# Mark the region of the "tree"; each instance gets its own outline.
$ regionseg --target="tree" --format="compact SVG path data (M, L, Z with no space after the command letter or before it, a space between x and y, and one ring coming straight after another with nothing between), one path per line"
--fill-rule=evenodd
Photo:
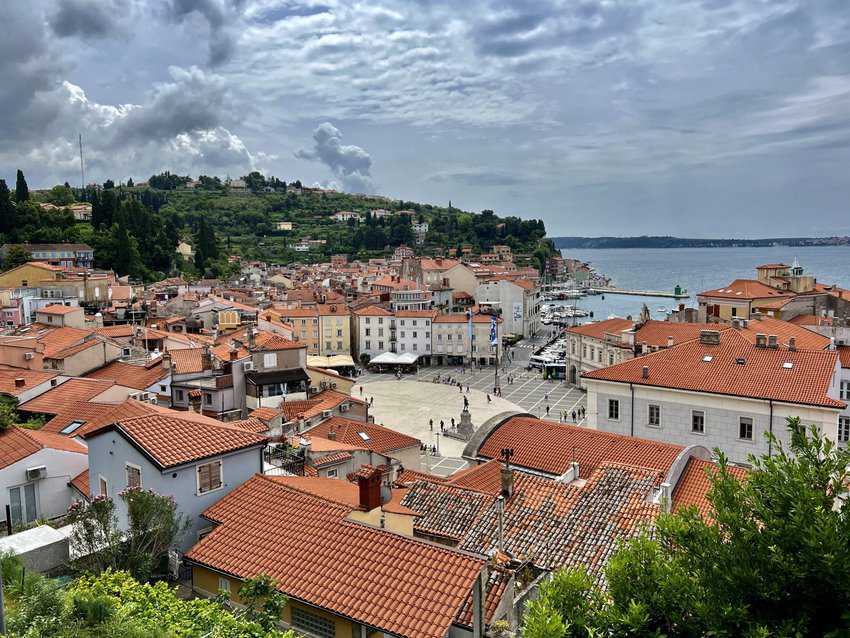
M18 245L12 245L7 252L3 264L5 269L11 269L28 262L32 260L31 253L22 246Z
M17 169L15 198L16 202L21 203L29 200L29 193L28 186L23 173L21 169Z
M108 569L125 570L137 578L148 579L154 572L159 562L185 531L187 524L184 516L178 512L174 498L138 488L128 488L119 494L127 507L127 530L119 530L114 501L110 498L98 495L89 503L77 501L69 509L68 520L73 525L71 545L81 558L79 562L81 567L99 573Z
M563 596L563 590L541 589L541 601L569 627L582 625L602 636L667 636L671 638L705 636L841 636L850 634L850 501L843 498L850 478L850 451L841 449L812 426L808 432L797 417L788 420L791 439L787 448L770 435L775 455L749 459L754 468L743 482L730 472L726 459L721 453L717 470L709 474L712 517L706 521L694 507L658 519L653 536L646 534L625 543L614 555L606 568L607 594L594 587L580 595ZM525 616L526 626L534 632L545 625L546 615L538 612Z
M10 192L5 180L0 179L0 233L7 234L14 230L16 225L17 209L12 201Z
M47 195L47 200L52 203L58 206L67 206L75 202L74 194L71 188L63 185L56 185L51 189Z
M195 239L195 265L201 275L202 275L211 262L219 258L219 249L215 233L205 217L200 218Z
M253 578L244 581L238 592L239 599L245 607L245 618L260 625L264 629L269 631L275 628L280 621L282 612L288 600L277 588L277 583L269 575L261 574Z
M134 187L134 182L132 178L128 178L127 182L127 186L130 188Z

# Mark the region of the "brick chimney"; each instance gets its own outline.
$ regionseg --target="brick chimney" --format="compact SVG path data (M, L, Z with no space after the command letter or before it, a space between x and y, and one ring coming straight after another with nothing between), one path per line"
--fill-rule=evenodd
M211 370L213 367L212 354L211 349L209 345L204 345L203 349L202 358L202 366L203 370Z
M667 347L669 348L673 347L674 343L674 337L671 335L667 337Z
M713 330L700 330L699 340L702 345L719 345L720 341L720 332Z
M381 471L377 468L367 465L361 467L356 476L358 485L359 499L359 508L365 511L371 511L381 506Z
M776 335L769 335L768 338L768 348L773 349L778 349L778 336Z
M648 379L649 377L649 366L643 366L642 369L642 378L644 379Z
M790 337L789 341L788 346L789 351L794 352L797 350L796 343L796 338L794 337Z
M762 333L756 333L756 339L755 344L757 348L765 348L767 345L767 335Z
M336 431L333 429L329 429L328 433L327 434L327 439L332 441L336 441L337 437Z
M16 388L21 388L25 386L26 384L25 378L21 377L16 377L14 380L14 384Z

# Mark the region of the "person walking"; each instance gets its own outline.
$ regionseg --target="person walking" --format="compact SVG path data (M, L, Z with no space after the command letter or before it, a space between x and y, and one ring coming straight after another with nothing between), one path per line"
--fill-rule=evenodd
M546 413L547 417L549 416L550 412L550 407L547 403L546 408Z
M434 422L432 417L429 421L430 432L431 431L433 431Z
M440 431L443 432L444 430L445 425L443 420L441 420L440 423Z
M571 414L572 418L572 421L575 422L576 420L576 412L574 409Z
M491 398L489 393L486 395L488 404L491 403Z
M455 420L453 416L451 419L451 426L453 430L455 427Z

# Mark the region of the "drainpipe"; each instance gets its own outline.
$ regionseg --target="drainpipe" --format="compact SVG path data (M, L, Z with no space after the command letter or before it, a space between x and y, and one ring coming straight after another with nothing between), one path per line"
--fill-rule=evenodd
M631 396L630 421L630 435L634 437L634 387L632 383L629 384Z
M769 431L771 435L773 434L773 403L772 399L769 399L769 408L770 412L769 421ZM768 457L772 456L772 436L769 440Z

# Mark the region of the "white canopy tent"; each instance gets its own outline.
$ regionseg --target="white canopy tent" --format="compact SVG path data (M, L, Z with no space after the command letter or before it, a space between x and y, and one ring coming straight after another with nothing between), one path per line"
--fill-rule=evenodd
M418 356L411 353L403 353L399 354L390 352L385 352L369 360L369 364L382 365L412 365L416 363Z

